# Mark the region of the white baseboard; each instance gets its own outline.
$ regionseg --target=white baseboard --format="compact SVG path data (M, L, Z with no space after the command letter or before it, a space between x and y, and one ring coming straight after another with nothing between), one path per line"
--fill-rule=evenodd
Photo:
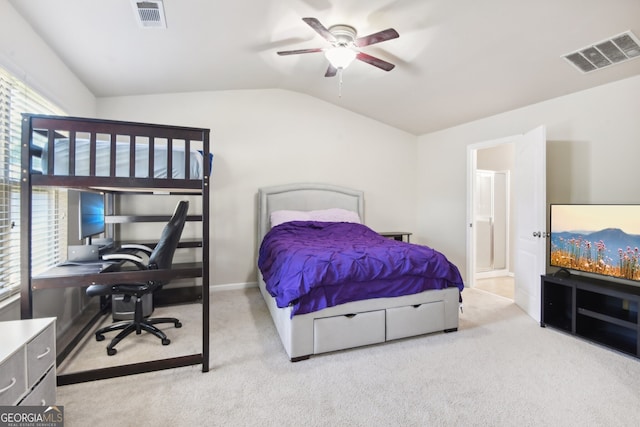
M209 289L210 293L222 291L236 290L240 290L245 289L254 288L258 286L257 282L246 282L244 283L221 284L219 285L210 285Z
M494 270L483 272L476 273L475 278L478 279L492 278L496 277L513 276L513 273L505 269L501 269L503 270Z

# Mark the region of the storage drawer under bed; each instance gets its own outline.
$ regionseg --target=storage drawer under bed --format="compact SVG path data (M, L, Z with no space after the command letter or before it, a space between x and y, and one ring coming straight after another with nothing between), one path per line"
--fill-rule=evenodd
M349 315L345 315L316 319L314 321L314 354L333 351L347 348L385 342L385 310L378 310L376 311L366 312Z
M441 331L445 329L445 306L443 301L437 301L416 305L391 308L386 309L386 340L392 340L429 333L437 331Z

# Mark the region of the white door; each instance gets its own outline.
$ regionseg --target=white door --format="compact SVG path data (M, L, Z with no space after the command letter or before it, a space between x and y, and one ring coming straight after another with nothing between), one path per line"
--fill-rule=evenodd
M477 199L481 184L477 179L478 165L478 152L482 150L491 150L498 147L499 155L502 159L498 164L507 171L512 169L514 161L509 159L511 150L508 149L504 150L505 147L515 145L515 141L521 138L523 135L517 135L504 138L477 143L467 146L467 218L468 222L467 239L467 264L465 282L465 286L473 288L475 283L478 262L483 262L477 258L487 256L477 249L478 240L483 238L484 229L483 224L478 224L476 220L478 215L482 209L477 208L478 203ZM505 189L505 197L509 198L509 203L512 203L509 195L510 189ZM508 229L506 229L505 243L510 240ZM505 265L505 270L507 267L511 270L510 266Z
M543 125L517 139L515 143L515 164L513 176L513 186L515 233L515 256L514 265L515 287L514 302L537 321L540 321L540 276L545 273L546 267L546 137L546 129Z

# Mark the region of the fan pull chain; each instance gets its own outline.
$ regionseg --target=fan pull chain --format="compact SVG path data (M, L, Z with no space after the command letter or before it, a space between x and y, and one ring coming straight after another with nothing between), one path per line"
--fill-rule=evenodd
M343 81L342 74L343 68L338 68L339 86L339 98L341 98L342 94L342 89Z

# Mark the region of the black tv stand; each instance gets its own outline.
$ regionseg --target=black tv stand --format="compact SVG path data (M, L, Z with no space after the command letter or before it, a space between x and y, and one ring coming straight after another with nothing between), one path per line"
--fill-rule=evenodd
M640 326L638 314L640 303L640 287L578 275L550 274L541 277L541 327L549 326L636 357L640 358Z

